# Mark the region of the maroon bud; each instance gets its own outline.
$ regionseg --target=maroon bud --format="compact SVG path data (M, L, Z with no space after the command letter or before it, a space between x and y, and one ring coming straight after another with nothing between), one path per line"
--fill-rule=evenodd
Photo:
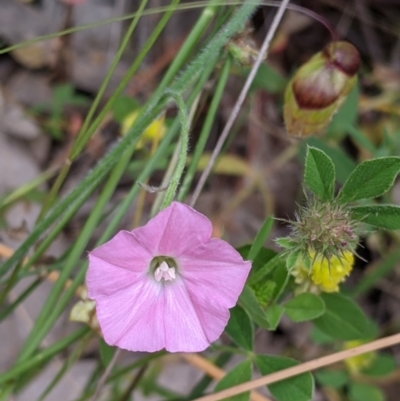
M341 41L336 41L328 44L323 50L323 54L329 61L334 66L344 73L351 77L355 75L358 71L360 66L361 61L360 56L358 50L354 46L347 42Z

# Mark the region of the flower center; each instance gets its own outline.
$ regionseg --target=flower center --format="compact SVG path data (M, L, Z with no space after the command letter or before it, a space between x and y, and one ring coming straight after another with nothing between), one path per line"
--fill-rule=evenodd
M157 282L164 281L162 282L169 281L173 281L176 279L177 271L177 264L175 260L169 257L161 256L156 256L152 261L150 265L150 274L154 274L154 277Z
M166 281L173 281L176 277L175 268L173 267L169 267L169 266L166 261L164 261L159 265L161 266L157 267L154 274L156 281L161 281L162 279Z

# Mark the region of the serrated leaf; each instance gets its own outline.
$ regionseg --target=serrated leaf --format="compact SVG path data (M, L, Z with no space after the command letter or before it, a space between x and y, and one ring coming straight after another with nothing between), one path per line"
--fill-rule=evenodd
M325 305L322 299L317 295L310 293L303 293L293 298L284 304L285 311L288 317L294 322L300 322L312 320L322 315L325 311Z
M344 184L338 196L339 202L344 203L352 202L363 199L375 198L384 194L391 188L400 169L400 157L385 157L366 161L358 165Z
M352 300L337 293L333 294L329 294L323 293L321 297L325 304L326 308L325 313L321 316L313 321L314 325L320 330L334 338L345 341L365 339L370 337L373 335L371 322L370 321L363 312Z
M284 312L284 307L281 307L283 306L277 304L273 304L268 307L266 311L266 317L268 321L270 326L269 330L275 330L277 327L279 323Z
M226 332L232 339L236 344L245 349L251 351L253 348L253 326L249 316L244 309L237 305L230 310L230 318L228 324L226 328Z
M237 365L232 369L217 383L213 392L217 392L251 380L252 370L252 364L250 360L245 360ZM250 397L250 393L246 392L238 395L229 397L229 400L234 401L248 401Z
M309 144L307 145L315 147L325 152L329 156L333 163L335 167L336 179L339 183L343 184L350 175L355 168L356 164L341 148L328 146L325 142L320 139L316 138L310 138L305 141L304 145ZM306 153L304 147L300 147L304 154Z
M315 378L321 385L334 388L341 388L347 383L349 379L349 375L344 370L320 369L315 374Z
M312 192L322 201L327 201L332 200L334 195L335 173L335 169L332 160L322 151L313 147L308 147L307 151L304 176L305 183Z
M277 401L308 401L312 399L314 390L314 381L312 376L309 372L268 385L268 387L271 393ZM255 358L255 362L262 375L270 374L299 364L299 362L290 358L267 355L257 355Z
M350 211L352 219L361 221L372 226L389 230L396 230L400 229L400 207L393 205L376 205L372 206L362 206L352 207Z
M262 226L258 232L254 240L248 255L248 259L252 261L255 259L259 252L262 248L269 235L274 221L273 217L268 217L264 222Z
M369 384L356 382L358 383L352 383L349 388L349 399L352 401L384 401L385 397L382 391L377 387Z
M250 317L256 324L265 329L269 329L269 324L266 318L265 312L259 304L257 299L250 287L246 284L239 298L239 303L242 308L248 313Z

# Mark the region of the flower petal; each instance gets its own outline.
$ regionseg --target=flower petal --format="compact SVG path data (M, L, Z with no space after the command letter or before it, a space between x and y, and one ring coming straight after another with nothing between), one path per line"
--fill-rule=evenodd
M140 242L148 247L154 255L162 255L166 256L177 257L190 249L208 241L211 236L212 230L212 225L208 218L183 203L173 202L170 206L160 212L145 225L132 231L136 238L140 238Z
M134 272L117 266L97 257L92 252L89 256L89 266L86 277L86 281L88 289L88 297L91 299L96 299L101 296L109 296L132 285L146 275L145 271L139 272Z
M164 316L163 290L162 285L147 279L143 279L111 296L105 297L102 296L96 299L98 320L105 340L109 345L114 345L132 351L138 351L155 352L165 347Z
M219 239L213 238L203 245L194 249L188 254L178 259L180 267L179 271L185 283L187 289L194 303L200 307L207 309L210 304L221 307L232 308L237 302L237 300L243 288L251 267L251 262L243 260L241 256L234 248L224 241Z
M153 256L145 245L139 241L135 235L128 231L121 231L110 240L89 253L89 260L93 255L98 260L102 260L118 267L132 271L141 272L145 271L149 265Z
M210 331L210 336L215 340L220 336L228 320L226 316L222 316L222 321L220 315L212 315L211 319L214 323L218 320L217 329L212 332L204 326L208 324L204 320L203 315L199 315L186 288L182 280L177 278L172 285L165 285L164 289L165 297L164 324L166 347L167 351L172 352L200 352L207 348L210 344L208 332ZM228 316L229 319L229 312L227 312Z

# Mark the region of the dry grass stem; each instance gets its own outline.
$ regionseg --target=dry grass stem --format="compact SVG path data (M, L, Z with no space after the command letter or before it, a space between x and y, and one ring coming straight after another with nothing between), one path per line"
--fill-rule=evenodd
M315 370L344 360L355 356L374 351L396 345L400 343L400 333L377 340L371 342L354 348L342 351L306 362L299 365L270 374L262 377L230 388L210 395L198 398L192 401L217 401L229 398L247 391L250 391L262 386L274 383L297 375Z

